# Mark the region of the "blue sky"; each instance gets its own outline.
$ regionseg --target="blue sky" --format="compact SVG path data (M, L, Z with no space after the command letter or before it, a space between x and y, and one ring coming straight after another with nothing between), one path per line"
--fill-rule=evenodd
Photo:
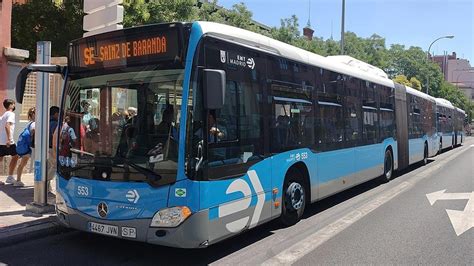
M468 59L473 67L474 65L474 0L346 0L346 15L345 30L354 32L361 37L369 37L375 33L385 38L387 47L391 44L397 43L407 46L417 46L426 51L431 42L441 36L454 35L454 39L443 39L436 42L431 48L430 53L441 56L446 50L448 54L456 51L457 57ZM257 21L270 26L280 26L280 18L287 18L294 14L299 18L299 23L301 28L306 25L308 18L308 3L311 1L311 24L316 36L326 39L333 35L335 40L340 40L341 22L341 12L342 0L254 0L249 1L239 0L218 0L219 5L229 8L235 3L244 2L253 13L253 18Z

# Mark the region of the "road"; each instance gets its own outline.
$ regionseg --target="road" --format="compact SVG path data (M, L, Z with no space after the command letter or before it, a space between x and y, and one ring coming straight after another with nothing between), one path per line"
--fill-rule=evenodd
M32 240L0 249L0 263L12 265L76 265L133 264L138 265L195 264L232 265L238 264L255 265L293 264L298 265L333 264L474 264L474 231L472 227L474 214L474 139L470 138L464 145L435 157L427 166L415 166L398 174L390 183L382 184L375 180L363 184L310 206L302 221L292 227L284 228L275 222L260 226L241 235L205 249L183 250L156 246L74 231Z

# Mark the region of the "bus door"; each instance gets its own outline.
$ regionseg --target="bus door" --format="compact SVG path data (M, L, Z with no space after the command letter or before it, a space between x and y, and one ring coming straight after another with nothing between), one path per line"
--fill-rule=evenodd
M204 146L203 175L204 180L201 184L201 209L209 209L210 243L255 226L271 218L271 210L272 198L271 194L272 182L272 174L270 162L265 154L266 140L264 125L263 105L264 101L263 90L266 80L265 72L266 70L265 61L258 52L208 37L204 42L205 68L225 70L226 74L226 81L225 102L223 108L216 110L204 110L203 140Z

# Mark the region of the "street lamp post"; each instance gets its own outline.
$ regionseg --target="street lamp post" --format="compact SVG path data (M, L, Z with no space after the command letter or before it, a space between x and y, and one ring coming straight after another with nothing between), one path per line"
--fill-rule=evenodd
M342 8L341 25L341 55L344 55L344 43L345 19L345 0L342 0Z
M429 46L427 53L427 59L429 63L430 61L430 50L432 45L437 41L441 39L442 39L446 38L451 39L455 37L452 35L446 35L448 36L443 36L436 39L432 42L431 43ZM429 94L429 76L428 74L427 81L427 88L426 93Z

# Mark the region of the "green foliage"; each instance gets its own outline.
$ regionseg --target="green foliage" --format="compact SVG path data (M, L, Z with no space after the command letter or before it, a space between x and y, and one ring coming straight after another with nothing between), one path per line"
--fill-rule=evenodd
M197 2L194 0L156 0L152 1L138 0L129 0L123 2L124 8L124 27L130 27L154 23L158 23L180 21L191 21L196 17L197 7Z
M415 77L411 77L408 81L408 78L404 75L397 75L393 80L393 81L403 85L408 86L417 90L421 90L421 82Z
M411 77L410 80L411 87L420 91L421 91L422 88L421 83L416 77Z
M52 56L66 56L69 41L82 37L83 32L82 27L83 11L82 2L73 0L65 1L59 5L51 1L31 0L22 5L17 4L13 5L12 14L12 46L16 48L25 49L30 52L30 56L29 61L35 61L36 53L36 41L52 41Z
M272 38L284 42L291 44L294 42L297 43L297 41L300 36L298 19L295 14L291 16L293 17L282 19L280 21L281 25L278 29L277 27L272 28L270 33Z
M393 81L406 86L410 86L411 88L411 84L407 77L404 75L397 75L393 80Z

